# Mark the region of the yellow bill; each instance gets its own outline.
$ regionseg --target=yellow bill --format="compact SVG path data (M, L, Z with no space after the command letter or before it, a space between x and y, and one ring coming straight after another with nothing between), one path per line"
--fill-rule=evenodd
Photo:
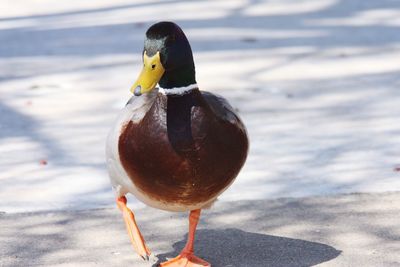
M143 61L144 65L142 70L137 80L131 88L131 92L138 96L142 94L150 92L151 90L155 88L158 82L161 78L165 71L165 70L161 63L160 57L160 53L158 52L154 55L152 57L148 57L146 51L144 52Z

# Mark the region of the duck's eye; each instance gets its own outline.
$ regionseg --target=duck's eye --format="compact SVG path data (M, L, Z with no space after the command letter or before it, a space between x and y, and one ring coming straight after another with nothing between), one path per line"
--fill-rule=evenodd
M151 64L153 65L151 66L153 70L155 69L156 65L155 64Z

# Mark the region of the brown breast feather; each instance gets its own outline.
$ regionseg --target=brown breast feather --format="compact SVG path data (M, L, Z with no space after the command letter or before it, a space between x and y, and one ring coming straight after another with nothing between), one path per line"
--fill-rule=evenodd
M134 184L143 193L158 201L188 205L205 202L212 199L227 187L237 175L246 159L248 147L248 141L245 128L239 119L232 110L228 110L229 116L234 116L236 121L224 119L225 114L216 114L199 91L190 96L183 102L176 98L168 98L164 95L159 94L155 102L141 122L137 123L129 122L122 131L118 144L121 163Z

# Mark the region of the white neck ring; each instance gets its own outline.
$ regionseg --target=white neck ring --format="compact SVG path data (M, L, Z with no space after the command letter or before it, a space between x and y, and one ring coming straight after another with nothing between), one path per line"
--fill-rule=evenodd
M193 84L186 86L182 87L166 88L159 88L159 92L160 92L165 95L183 95L188 93L193 90L198 88L197 84Z

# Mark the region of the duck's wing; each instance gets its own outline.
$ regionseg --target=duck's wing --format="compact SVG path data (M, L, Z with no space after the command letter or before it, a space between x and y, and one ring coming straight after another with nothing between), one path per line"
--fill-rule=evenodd
M141 121L156 99L159 90L156 87L151 93L140 96L132 96L124 107L119 113L108 135L106 143L106 154L107 166L112 185L116 191L118 197L119 197L130 191L122 185L127 185L126 181L130 182L130 179L127 175L121 164L119 155L118 144L121 134L129 122L137 123Z
M220 120L234 124L235 124L245 129L245 127L240 118L235 110L229 103L226 99L219 95L215 94L205 91L201 91L203 97L213 112L217 117Z

